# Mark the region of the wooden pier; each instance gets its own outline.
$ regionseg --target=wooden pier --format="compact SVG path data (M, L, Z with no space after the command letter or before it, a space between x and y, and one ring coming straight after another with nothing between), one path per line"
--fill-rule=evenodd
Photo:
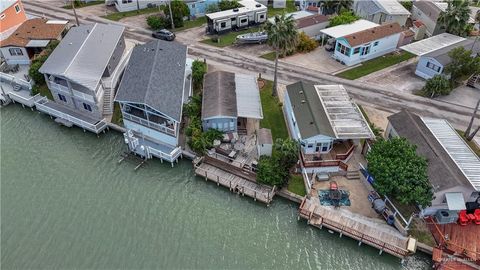
M275 194L275 189L265 185L257 183L251 179L252 175L239 168L231 168L225 163L221 161L217 161L213 158L207 156L205 157L198 158L193 161L196 176L197 175L205 178L205 180L210 180L229 189L231 191L244 196L246 195L253 198L255 201L259 201L267 204L268 206L272 201L273 197Z
M380 229L378 225L367 221L363 222L357 217L347 215L340 210L329 207L322 206L315 203L310 199L305 198L302 202L299 209L299 218L303 218L307 220L309 224L319 228L325 227L331 230L338 232L340 236L345 235L359 241L359 246L364 243L380 250L379 253L385 252L402 259L415 252L416 240L412 238L408 238L403 236L398 232L388 230L395 230L391 228Z

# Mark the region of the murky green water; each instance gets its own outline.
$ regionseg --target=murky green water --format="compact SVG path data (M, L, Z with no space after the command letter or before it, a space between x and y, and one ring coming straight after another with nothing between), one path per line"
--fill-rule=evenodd
M304 221L297 221L296 205L277 198L270 209L249 199L232 195L228 190L194 177L190 162L184 161L173 169L167 164L152 162L135 173L131 163L116 164L120 154L125 148L120 134L111 132L98 138L77 128L60 127L47 116L11 105L1 111L1 269L227 269L430 269L430 259L426 256L420 255L409 258L403 267L397 258L384 254L380 257L376 250L366 246L358 247L355 241L307 226Z

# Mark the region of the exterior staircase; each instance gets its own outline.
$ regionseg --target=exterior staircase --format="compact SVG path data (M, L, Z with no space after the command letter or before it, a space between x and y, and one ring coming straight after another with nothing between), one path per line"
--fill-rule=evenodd
M475 88L477 83L479 83L480 78L480 74L475 74L471 76L468 80L466 84L466 85L470 87L474 87Z
M347 171L346 178L349 180L360 180L360 174L358 170L354 171Z
M109 115L113 114L113 102L112 89L108 87L107 86L104 90L103 105L103 115Z

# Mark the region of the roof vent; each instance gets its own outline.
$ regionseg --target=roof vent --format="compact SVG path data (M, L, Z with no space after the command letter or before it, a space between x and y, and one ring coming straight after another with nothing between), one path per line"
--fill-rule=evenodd
M304 93L302 89L301 91L300 89L299 94L303 94Z
M310 124L313 125L315 123L312 121L310 121Z
M305 100L301 100L301 102L303 105L306 101Z
M238 12L240 10L238 8L234 8L233 11L234 12Z

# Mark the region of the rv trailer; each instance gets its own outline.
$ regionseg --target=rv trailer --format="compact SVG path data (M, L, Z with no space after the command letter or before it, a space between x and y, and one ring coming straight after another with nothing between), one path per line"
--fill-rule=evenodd
M267 7L259 3L252 0L243 0L238 3L243 6L238 8L208 14L204 15L207 17L207 30L206 30L208 34L217 34L239 29L246 28L250 26L257 25L265 22L267 18Z

